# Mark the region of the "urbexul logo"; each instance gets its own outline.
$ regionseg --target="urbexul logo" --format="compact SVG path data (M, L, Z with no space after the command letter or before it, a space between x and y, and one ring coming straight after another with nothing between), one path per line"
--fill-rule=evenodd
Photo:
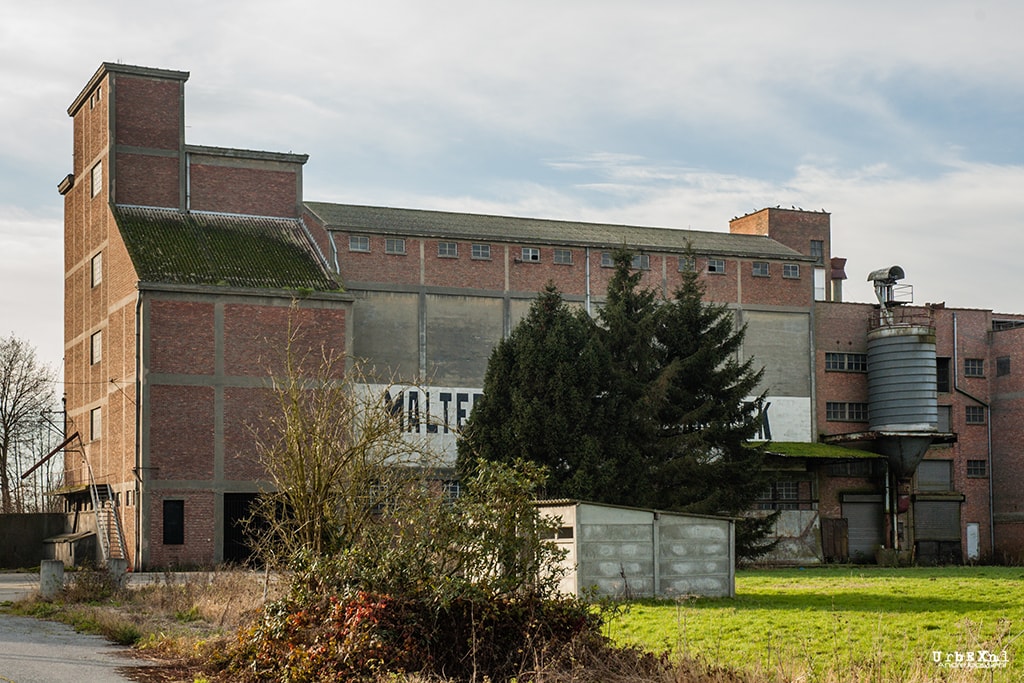
M936 650L932 652L932 661L940 667L955 669L985 669L1006 668L1009 662L1007 650L997 652L986 650L975 650L963 652L959 651L947 652Z

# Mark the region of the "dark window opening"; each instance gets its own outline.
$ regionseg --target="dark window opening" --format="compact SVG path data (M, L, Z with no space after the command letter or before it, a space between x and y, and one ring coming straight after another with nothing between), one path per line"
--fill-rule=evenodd
M178 499L169 499L163 501L163 544L168 545L179 545L184 544L184 500Z

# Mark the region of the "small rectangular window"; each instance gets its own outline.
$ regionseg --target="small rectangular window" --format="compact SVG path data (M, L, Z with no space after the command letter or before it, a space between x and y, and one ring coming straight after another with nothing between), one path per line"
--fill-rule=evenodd
M573 263L572 250L568 249L555 248L553 254L553 263L557 264L570 265Z
M650 270L650 258L648 254L637 254L632 257L631 267L635 270Z
M487 260L491 259L491 245L487 244L472 244L471 249L471 258L479 260Z
M799 481L776 481L758 495L756 507L763 510L794 509L799 509Z
M540 249L533 247L523 247L521 253L521 259L523 262L534 263L539 263L541 259Z
M102 430L102 416L100 407L97 407L90 410L89 417L89 433L90 441L94 441L101 438Z
M360 235L351 235L349 238L349 252L370 252L370 242L368 236Z
M90 264L90 277L91 287L95 287L101 284L103 272L102 269L102 252L97 252L92 258Z
M402 255L406 254L406 240L403 238L387 238L385 241L385 253L390 254Z
M863 422L868 420L868 403L846 402L826 402L826 420L831 421L850 421Z
M100 362L102 358L102 330L98 330L91 335L90 340L90 364L95 364Z
M810 254L815 260L817 264L823 264L824 260L824 241L820 240L810 240Z
M607 268L611 268L615 267L614 257L611 252L601 252L601 267Z
M996 358L996 376L1005 376L1010 374L1011 370L1011 360L1009 356Z
M966 471L968 477L974 477L981 478L987 476L987 462L984 460L967 460Z
M442 484L442 491L443 499L448 502L453 502L461 496L461 485L459 480L445 480Z
M678 272L694 272L696 269L696 261L695 257L689 256L680 256L678 260Z
M458 258L458 244L454 242L441 241L443 242L438 242L438 257L447 258Z
M163 544L168 545L182 545L185 541L185 524L184 505L185 501L180 499L165 499L163 502Z
M964 358L964 373L966 377L984 377L984 360L979 358Z
M800 276L800 269L799 264L783 264L783 277L789 279L798 279Z
M965 420L967 424L985 424L985 409L983 406L969 405L965 407Z
M752 274L756 277L770 277L770 263L763 261L754 261L752 265Z
M950 393L950 357L936 357L936 378L937 384L936 388L939 393Z
M836 372L867 372L867 354L863 353L853 353L827 352L825 355L825 370Z
M726 270L725 259L712 258L708 260L707 273L725 274Z
M98 161L91 171L91 196L94 197L98 195L102 192L103 175L102 166L102 161Z

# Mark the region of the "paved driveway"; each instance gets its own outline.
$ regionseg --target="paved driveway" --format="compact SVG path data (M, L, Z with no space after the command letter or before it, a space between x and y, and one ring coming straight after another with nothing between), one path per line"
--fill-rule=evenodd
M101 636L81 634L65 624L32 618L0 614L0 682L29 683L126 683L132 680L118 673L119 668L146 666L145 662L125 656L126 648L114 646Z
M38 593L39 587L39 573L24 573L0 572L0 603L8 601L12 602L29 597Z
M146 662L125 656L126 648L115 646L101 636L82 634L64 624L28 617L0 614L0 683L125 683L133 680L117 673L120 668L146 666ZM0 573L0 602L18 600L38 593L39 574L11 573Z

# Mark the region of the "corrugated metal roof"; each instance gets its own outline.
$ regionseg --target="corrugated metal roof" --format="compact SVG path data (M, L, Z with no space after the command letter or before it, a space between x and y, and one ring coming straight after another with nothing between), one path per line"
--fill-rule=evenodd
M796 260L811 260L794 250L764 236L749 235L655 227L647 227L421 210L314 202L305 202L306 208L331 230L458 240L578 245L612 250L624 244L632 249L684 252L689 244L698 254L757 257Z
M307 289L315 291L336 291L340 286L330 275L301 223L293 219L181 212L176 210L118 206L112 210L140 280L144 282L243 287L267 289Z

